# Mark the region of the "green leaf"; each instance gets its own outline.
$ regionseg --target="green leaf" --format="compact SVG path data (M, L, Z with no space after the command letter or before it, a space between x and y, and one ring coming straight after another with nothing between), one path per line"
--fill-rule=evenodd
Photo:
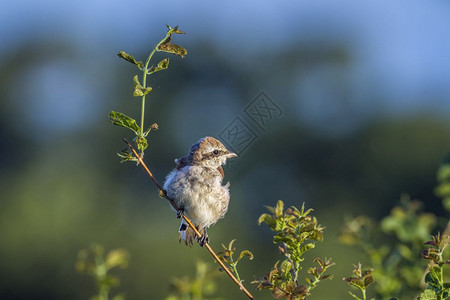
M444 207L447 211L450 211L450 197L445 197L442 201L442 203Z
M367 276L369 277L365 277L364 280L364 285L367 289L368 286L374 282L374 280L372 276Z
M127 149L124 150L123 149L121 153L116 153L121 159L121 163L123 163L129 161L137 161L136 157L134 157L133 153Z
M124 59L129 62L133 64L138 66L140 70L141 69L144 67L144 66L143 62L139 61L135 61L137 60L131 55L123 51L121 51L117 54L120 58Z
M333 277L333 275L331 274L326 274L328 275L323 275L318 278L321 280L325 280L334 278Z
M249 260L252 260L254 257L253 253L248 250L245 250L241 251L241 252L237 260L238 261L239 261L245 256L249 257Z
M171 43L166 43L159 45L158 50L159 51L161 51L171 53L179 56L183 58L187 55L187 50L181 46Z
M273 228L271 225L272 230L280 232L284 230L286 227L286 225L283 219L281 218L277 218L279 219L275 219L275 223Z
M415 258L415 254L413 252L410 247L409 247L404 244L399 244L397 247L399 252L402 256L403 257L407 259L413 260Z
M273 241L275 244L278 243L283 242L289 245L293 244L295 242L295 238L291 236L274 235Z
M178 25L173 28L170 28L172 27L166 24L166 26L167 26L169 30L168 32L169 34L173 33L178 34L184 34L186 33L178 29Z
M309 243L301 247L299 251L300 253L300 255L302 255L309 250L314 248L315 246L315 244L311 243Z
M308 287L304 285L298 285L292 292L292 296L296 297L297 296L304 296L308 295Z
M143 87L140 83L137 75L135 75L133 79L133 81L135 88L133 95L133 96L137 97L141 97L146 95L153 89L150 87Z
M110 121L111 123L115 125L127 128L135 132L136 135L138 135L140 131L140 127L137 124L136 120L124 114L119 112L112 111L109 113Z
M134 86L142 86L139 80L138 75L135 75L133 78L133 82Z
M439 289L441 285L440 279L441 277L441 270L440 268L435 266L436 267L432 267L425 277L425 282L430 286L434 288L438 288Z
M283 201L282 200L278 200L277 203L275 210L275 214L278 218L279 217L283 215L284 205Z
M148 143L146 138L138 135L133 140L135 144L136 144L139 151L142 152L148 147Z
M280 266L280 270L282 274L283 277L287 277L292 267L292 263L288 260L284 260L281 264Z
M127 267L129 258L129 255L127 251L123 249L116 249L109 252L105 260L105 265L107 269L110 269L115 267L119 267L123 268Z
M272 297L274 297L276 299L280 299L286 296L287 296L286 292L276 287L272 290Z
M234 239L230 241L228 246L227 250L234 252L235 249L233 249L233 245L236 240L237 239Z
M171 43L171 40L172 38L170 33L167 38L160 44L158 45L157 50L157 51L161 51L171 53L182 57L183 58L186 54L187 56L187 50L184 48L178 45Z
M258 220L258 225L259 225L264 222L270 226L271 227L273 227L274 226L276 221L268 214L265 213L261 215Z
M433 290L429 289L426 289L420 296L420 300L436 300L438 299L436 294Z
M163 70L167 69L169 65L169 59L167 58L159 62L157 66L155 67L152 66L148 71L148 74L150 74Z
M364 284L361 279L354 277L350 277L342 279L350 284L362 290L364 290L365 289Z
M437 176L438 181L450 180L450 164L444 164L439 168Z

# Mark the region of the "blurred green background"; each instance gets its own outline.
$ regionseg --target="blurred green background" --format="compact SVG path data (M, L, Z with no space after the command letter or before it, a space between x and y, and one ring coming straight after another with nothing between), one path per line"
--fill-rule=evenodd
M174 166L173 159L184 155L195 141L206 135L218 137L237 116L258 136L226 169L226 181L230 181L232 198L227 217L210 229L211 244L215 249L235 238L237 249L250 249L256 258L240 265L245 284L257 299L270 299L269 295L255 290L249 282L263 275L279 257L269 229L256 223L266 204L273 206L279 198L289 205L312 207L325 230L325 239L310 256L331 256L336 264L331 270L335 278L317 287L310 299L348 299L347 287L341 278L350 274L353 264L365 259L359 252L339 243L337 238L344 218L364 214L380 219L388 213L404 192L425 202L425 209L445 218L440 202L433 194L436 170L450 148L450 58L450 4L445 1L278 1L269 3L234 1L223 3L164 1L29 1L4 2L0 16L0 284L0 299L88 299L97 289L91 278L77 273L74 266L78 251L96 242L108 249L122 247L128 250L131 258L129 268L117 272L122 281L119 290L129 299L162 299L168 294L170 278L194 274L197 260L212 262L208 253L199 247L188 248L178 242L178 220L140 167L131 164L120 164L116 154L123 146L122 137L133 138L128 130L111 126L107 112L117 110L138 118L141 103L132 96L132 78L138 71L115 54L123 49L142 61L166 32L165 23L179 27L188 34L174 37L174 42L185 47L189 54L183 59L171 56L170 69L151 76L149 85L154 87L147 102L146 124L157 122L161 129L151 133L145 159L161 183ZM262 129L244 111L262 90L283 110L283 114L267 121ZM230 280L221 275L218 295L226 299L244 298ZM158 54L155 60L169 56Z

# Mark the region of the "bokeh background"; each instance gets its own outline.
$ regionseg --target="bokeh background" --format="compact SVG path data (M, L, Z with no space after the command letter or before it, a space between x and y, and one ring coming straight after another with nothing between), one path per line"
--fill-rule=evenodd
M189 1L18 1L2 3L0 20L0 299L87 299L95 293L94 281L74 269L78 251L96 242L108 249L123 247L130 251L130 267L117 273L121 279L120 291L129 299L162 299L168 294L171 277L193 275L197 260L211 261L209 254L199 247L187 248L177 242L178 221L141 168L131 164L120 164L116 154L123 146L122 137L132 138L129 131L110 125L107 112L117 110L138 118L141 103L132 96L132 77L138 70L115 55L122 49L144 61L152 47L166 32L165 23L179 26L188 34L174 37L174 42L185 47L189 53L184 59L172 56L169 69L150 77L151 94L147 102L146 121L159 123L160 130L150 134L150 147L144 157L160 182L174 166L173 159L184 155L195 141L206 135L217 136L238 116L259 136L226 170L226 180L231 182L232 199L228 215L209 231L214 249L236 237L238 249L249 249L255 253L255 260L240 264L246 285L258 299L270 299L269 295L255 291L249 282L263 275L279 257L269 229L256 223L265 205L274 205L279 198L289 205L313 207L320 223L327 227L324 240L313 255L332 257L337 264L332 270L336 278L318 287L310 299L348 299L347 288L341 278L350 275L352 264L365 259L362 254L339 243L338 236L344 218L364 214L379 219L386 215L404 192L425 202L425 209L445 218L440 202L433 194L436 170L450 148L450 3L446 1L241 1L211 2ZM262 131L243 111L262 90L284 111L282 115L269 121ZM223 274L217 294L226 299L244 298ZM171 55L158 54L155 61Z

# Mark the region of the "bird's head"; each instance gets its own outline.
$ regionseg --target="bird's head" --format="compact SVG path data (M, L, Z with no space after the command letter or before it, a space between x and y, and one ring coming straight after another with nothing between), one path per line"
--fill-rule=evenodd
M198 165L202 165L211 168L217 168L225 164L227 159L237 157L235 153L231 152L218 140L212 137L204 137L192 146L189 153L188 158L191 164Z

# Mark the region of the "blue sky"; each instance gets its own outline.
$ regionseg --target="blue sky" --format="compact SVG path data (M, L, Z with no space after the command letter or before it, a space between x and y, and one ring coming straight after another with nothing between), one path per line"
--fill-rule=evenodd
M232 53L250 55L254 53L276 51L297 43L310 41L345 45L352 53L356 61L351 80L358 82L360 88L377 86L379 95L388 100L383 105L393 112L431 110L449 112L450 105L450 1L415 1L407 0L389 1L325 0L291 1L228 1L224 2L202 1L84 1L30 1L9 1L3 4L0 13L0 54L9 52L30 40L61 40L76 46L82 54L85 48L102 53L116 53L118 49L126 48L132 52L158 37L143 34L157 34L164 30L163 24L180 25L182 29L189 33L189 43L207 39ZM59 95L52 95L52 80L65 72L53 63L33 68L27 76L29 86L35 93L41 86L49 102L47 106L53 106ZM79 98L95 98L95 91L89 90L89 82L80 73L63 75L75 85L69 93ZM62 110L69 112L81 110L75 102L68 106ZM77 114L71 114L76 120Z

